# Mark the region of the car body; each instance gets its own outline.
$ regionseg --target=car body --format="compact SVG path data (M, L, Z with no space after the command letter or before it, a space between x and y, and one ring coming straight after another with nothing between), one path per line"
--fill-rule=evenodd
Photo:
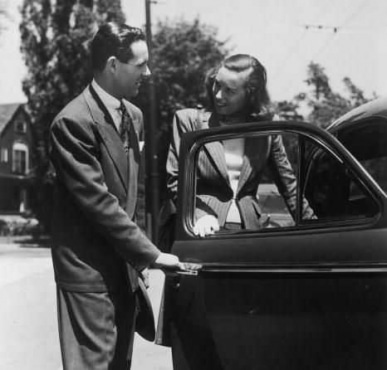
M175 241L171 250L187 265L188 271L166 278L164 296L159 325L159 343L171 345L175 369L277 369L381 370L387 368L387 202L387 169L387 99L381 99L359 107L334 123L325 131L309 123L297 122L258 122L198 131L184 135L180 153L179 196ZM205 148L212 142L236 138L272 137L282 135L295 173L297 192L297 207L292 215L281 202L269 176L257 191L257 199L268 214L269 224L263 229L221 232L202 238L193 234L193 228L198 186L197 162ZM316 215L313 219L305 219L302 210L305 198Z

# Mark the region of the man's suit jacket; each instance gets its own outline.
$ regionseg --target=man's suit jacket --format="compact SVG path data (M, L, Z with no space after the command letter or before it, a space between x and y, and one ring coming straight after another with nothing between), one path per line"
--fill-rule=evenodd
M136 207L138 174L140 154L138 148L138 142L132 143L128 158L112 120L93 89L89 86L60 112L53 122L50 134L51 143L50 156L56 172L56 184L54 192L54 210L52 227L54 243L52 253L56 282L63 289L82 292L93 292L115 290L126 281L134 292L138 287L138 272L155 261L160 252L143 233L134 221ZM140 109L127 102L127 110L132 119L135 130L138 136L142 129L142 115Z
M230 182L222 143L216 142L205 144L204 149L199 153L197 169L197 186L196 211L195 215L197 219L207 214L213 215L218 218L219 225L224 226L228 210L233 199L238 204L242 220L246 229L257 229L261 227L263 220L257 197L257 190L266 167L271 171L274 180L290 211L294 215L296 207L296 178L282 142L281 135L272 135L265 137L246 138L242 166L236 194L232 190ZM180 142L182 134L186 132L218 126L215 115L196 109L179 110L175 115L173 125L173 136L170 148L167 165L168 181L168 188L175 201L177 192L178 162ZM313 212L305 202L304 208L307 215L312 216Z

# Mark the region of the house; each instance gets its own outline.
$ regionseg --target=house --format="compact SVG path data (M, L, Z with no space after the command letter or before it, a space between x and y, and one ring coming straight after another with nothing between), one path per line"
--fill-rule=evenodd
M34 178L34 170L33 137L29 117L23 104L18 103L14 104L0 104L0 213L4 214L15 214L27 212L29 209L33 193L32 189Z

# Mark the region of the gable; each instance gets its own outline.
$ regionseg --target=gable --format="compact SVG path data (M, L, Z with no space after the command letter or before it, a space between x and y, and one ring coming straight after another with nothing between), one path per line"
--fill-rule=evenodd
M14 103L12 104L0 104L0 135L3 133L8 125L13 119L16 115L18 113L24 112L24 107L23 109L24 104L18 103ZM25 114L26 118L28 117Z

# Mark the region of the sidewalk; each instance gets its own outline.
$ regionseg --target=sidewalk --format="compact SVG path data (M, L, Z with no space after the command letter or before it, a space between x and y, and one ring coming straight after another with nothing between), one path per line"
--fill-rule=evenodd
M52 266L50 249L26 242L19 244L11 243L5 238L0 238L0 299L1 303L0 308L0 369L5 370L61 370L61 365L59 344L56 317L55 285ZM169 348L159 346L147 341L136 335L134 346L132 370L172 370L171 352ZM150 270L150 284L149 293L154 311L156 323L158 315L164 279L164 274L159 270Z

